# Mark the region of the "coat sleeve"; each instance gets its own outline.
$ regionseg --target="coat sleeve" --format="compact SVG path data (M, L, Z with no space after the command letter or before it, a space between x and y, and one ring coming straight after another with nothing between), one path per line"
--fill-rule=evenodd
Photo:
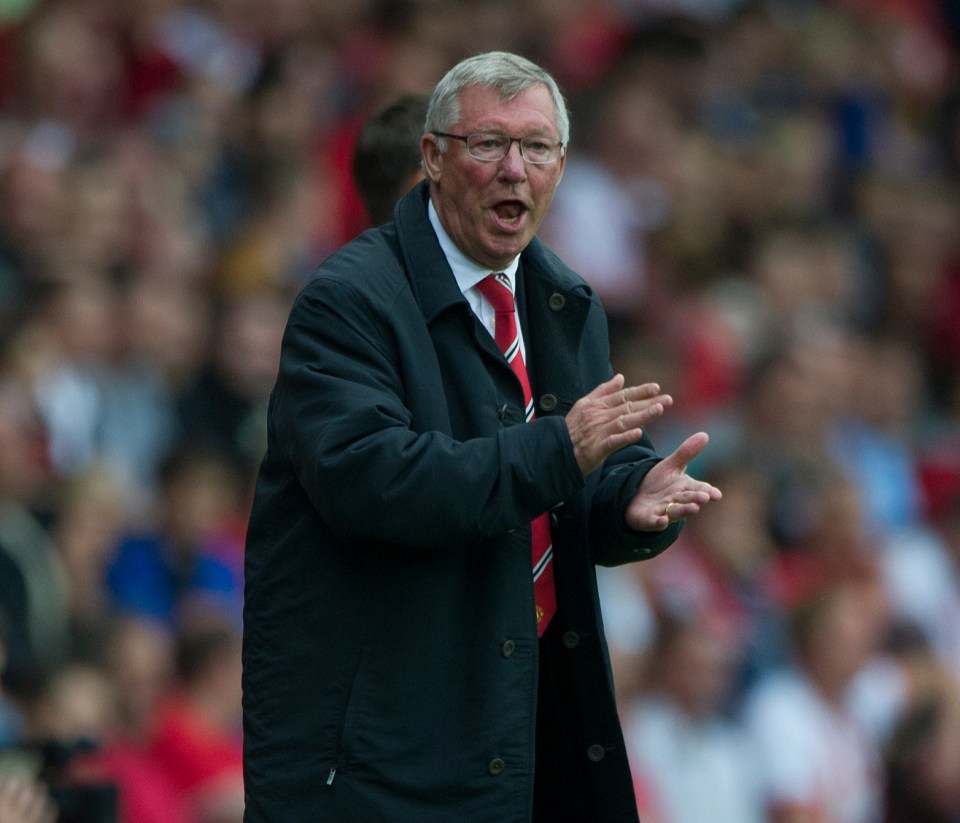
M401 290L388 300L372 298L344 277L321 275L300 295L291 312L283 344L280 369L270 408L270 447L279 450L327 525L346 539L431 548L466 544L505 533L580 490L584 483L562 418L548 418L461 442L440 430L414 431L412 410L405 405L405 374L419 366L410 350L410 325L423 322L408 291ZM421 348L424 369L433 353ZM422 345L431 346L424 330Z
M651 558L668 548L676 539L682 527L682 521L673 523L662 531L640 532L627 527L625 517L626 508L634 496L644 476L661 459L652 452L652 445L648 448L624 450L607 461L598 487L592 498L591 511L591 528L595 562L604 566L613 566Z

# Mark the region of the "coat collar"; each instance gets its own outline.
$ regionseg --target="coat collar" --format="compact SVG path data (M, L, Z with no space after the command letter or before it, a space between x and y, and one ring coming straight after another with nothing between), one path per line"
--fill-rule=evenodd
M395 220L409 282L428 325L444 311L455 305L467 305L444 255L427 215L428 181L423 181L400 199L395 210ZM541 323L552 325L560 317L582 327L592 294L589 286L545 247L538 239L534 239L521 255L518 295L527 314L533 332L538 334Z
M428 183L424 180L401 198L395 209L395 221L408 279L412 290L428 325L446 309L461 303L466 307L467 303L462 294L444 255L427 215Z

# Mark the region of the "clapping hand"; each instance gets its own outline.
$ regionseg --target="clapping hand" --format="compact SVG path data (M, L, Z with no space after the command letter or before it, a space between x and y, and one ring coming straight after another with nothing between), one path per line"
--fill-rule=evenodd
M646 474L636 494L626 510L627 525L633 529L641 531L663 530L672 522L697 514L703 505L721 498L721 491L711 484L696 479L687 474L687 465L707 446L708 436L703 432L698 432L688 438L670 455L658 463Z
M642 436L644 426L661 415L673 402L669 395L660 394L659 386L653 382L624 388L624 376L618 374L578 400L567 414L566 420L578 465L585 476L601 465L605 459L621 448L637 442Z
M640 440L645 425L663 414L674 403L670 395L660 394L660 388L655 382L625 388L623 375L618 374L577 401L565 417L578 464L585 475L599 467L605 459L618 450ZM653 467L644 478L625 515L628 527L638 531L657 531L665 529L670 523L697 514L706 503L722 498L720 489L687 475L687 466L707 445L708 435L699 431L688 438L670 455Z

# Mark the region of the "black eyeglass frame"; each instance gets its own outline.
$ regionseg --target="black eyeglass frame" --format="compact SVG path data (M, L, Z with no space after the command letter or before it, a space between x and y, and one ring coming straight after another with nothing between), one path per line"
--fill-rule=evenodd
M558 162L565 155L565 145L562 141L552 142L533 135L529 135L519 138L491 132L477 132L466 135L459 135L451 133L432 131L434 137L450 138L463 141L470 157L480 162L498 162L507 156L514 141L518 144L521 156L524 161L536 165L547 165ZM500 157L492 158L478 157L470 151L470 139L477 137L490 137L503 138L509 141ZM549 145L558 151L557 157L547 160L537 160L528 158L524 151L524 144L525 140L538 140Z

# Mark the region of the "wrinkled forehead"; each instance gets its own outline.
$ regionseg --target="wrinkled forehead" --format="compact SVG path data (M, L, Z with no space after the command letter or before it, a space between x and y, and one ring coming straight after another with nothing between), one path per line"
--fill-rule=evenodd
M479 85L465 86L458 95L457 118L456 123L471 131L478 129L506 130L512 133L558 133L557 110L549 89L541 83L533 83L517 91L506 93L498 87Z

